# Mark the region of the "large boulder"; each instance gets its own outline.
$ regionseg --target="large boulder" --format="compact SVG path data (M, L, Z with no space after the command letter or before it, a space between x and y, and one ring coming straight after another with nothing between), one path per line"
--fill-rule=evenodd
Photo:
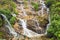
M17 33L22 34L23 33L23 29L21 25L16 22L13 27L14 27L14 28Z
M37 22L36 22L33 20L28 20L27 23L27 28L37 33L41 34L41 32L42 28L37 26Z

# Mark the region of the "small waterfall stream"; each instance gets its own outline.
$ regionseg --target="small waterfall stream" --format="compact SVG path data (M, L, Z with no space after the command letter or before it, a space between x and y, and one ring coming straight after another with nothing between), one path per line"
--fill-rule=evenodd
M9 29L10 33L15 37L19 36L18 35L13 28L7 18L4 14L1 14L1 15L5 20L7 23L5 26Z
M22 27L23 27L24 35L26 35L26 34L30 36L31 36L29 32L28 31L27 27L26 20L20 19Z
M22 25L24 33L22 34L27 36L30 37L40 36L40 34L36 33L31 30L28 29L27 26L26 20L22 19L18 20L21 22L18 22Z
M40 0L40 4L42 5L41 8L42 6L41 11L43 17L44 12L44 8L46 8L46 5L45 5L43 0Z
M22 25L24 33L22 34L28 36L29 37L33 37L38 35L38 36L42 35L35 32L33 32L33 31L28 29L27 26L27 20L21 19L20 17L19 22L19 24ZM49 10L44 3L44 1L42 0L40 0L40 2L42 9L41 7L41 11L42 17L44 13L44 9L46 8L47 10L47 14ZM28 16L26 13L25 9L24 11L24 6L25 5L21 4L20 3L21 9L23 12L23 16ZM36 22L37 22L37 27L35 24L36 29L38 27L41 29L39 26L39 24L37 20L33 20ZM47 28L45 29L48 29L49 24L48 26L47 24ZM47 34L47 30L46 31L44 34Z
M25 35L29 37L41 36L48 33L47 32L48 27L50 24L47 25L46 32L43 34L39 34L33 31L28 29L27 26L27 20L26 20L19 18L19 23L22 27L24 32L23 31L23 35ZM5 26L9 29L10 33L15 37L19 37L17 32L15 32L14 28L13 28L5 15L1 14L3 18L4 18L7 23ZM44 1L40 0L40 4L42 5L41 8L42 6L41 11L42 17L44 13L44 8L47 8L47 14L49 11L49 7L48 9L44 3ZM29 16L25 13L27 12L24 10L24 5L23 4L19 5L21 6L21 10L23 11L23 16ZM34 19L32 20L34 21L38 24L35 25L36 29L37 27L41 29L41 27L38 27L41 25L37 22L39 21ZM16 17L16 15L14 14L15 15L11 14ZM50 19L49 17L49 21L50 23ZM40 14L39 15L40 17Z
M48 9L47 10L47 15L49 12L49 8L47 8L43 0L40 0L40 4L42 5L41 12L43 17L44 12L44 8ZM49 24L47 24L46 30L45 34L47 34L47 31L50 25L50 15L48 16Z

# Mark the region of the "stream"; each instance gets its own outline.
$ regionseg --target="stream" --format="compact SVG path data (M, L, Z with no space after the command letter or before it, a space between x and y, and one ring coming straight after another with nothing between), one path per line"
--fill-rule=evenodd
M42 27L41 28L39 23L38 20L36 20L34 18L32 20L36 22L36 24L34 24L34 27L36 28L35 30L37 31L37 32L32 31L32 30L28 29L27 27L29 27L27 26L28 25L27 22L28 20L24 19L24 18L22 18L21 17L18 19L19 20L19 24L22 26L23 29L23 32L22 35L24 35L28 37L31 38L31 37L38 37L38 36L42 36L47 34L47 31L50 24L47 24L46 31L44 30L43 31L45 31L45 32L42 32ZM17 39L13 39L13 40L17 40L20 37L20 34L18 34L12 26L5 15L2 14L1 15L5 20L7 23L5 24L5 27L7 27L9 29L9 32L14 36L14 38L17 38ZM45 5L43 0L40 0L40 4L41 4L41 10L40 11L42 15L42 17L44 15L44 9L46 9L47 10L47 15L49 13L49 8L46 7L46 5ZM22 14L25 17L25 16L29 16L29 15L27 15L27 13L26 10L24 9L24 4L22 4L22 2L19 1L21 4L19 4L20 6L18 6L21 9L22 12ZM39 28L40 31L38 31L36 29ZM41 31L41 34L37 33ZM50 23L50 18L47 19L49 20ZM40 14L38 14L40 16ZM15 15L16 18L16 15ZM14 15L13 16L14 16ZM49 17L49 16L48 16ZM32 24L33 25L33 24Z

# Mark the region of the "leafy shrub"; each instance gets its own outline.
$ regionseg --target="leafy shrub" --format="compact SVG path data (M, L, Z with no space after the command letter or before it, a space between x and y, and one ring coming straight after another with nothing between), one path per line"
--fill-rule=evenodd
M9 20L11 18L11 14L10 10L6 9L0 9L0 14L2 14L6 15L6 16Z
M60 40L60 3L59 0L49 0L47 1L48 4L49 2L53 2L52 5L50 6L50 19L51 19L51 24L48 30L48 35L52 37L52 40ZM51 35L52 35L52 36Z
M39 8L39 4L37 3L31 2L32 5L37 12Z
M10 23L13 25L15 23L16 19L16 17L12 17L10 20Z
M3 9L7 9L11 11L12 12L17 13L15 12L16 10L16 4L12 1L14 0L1 0L0 3L0 8Z

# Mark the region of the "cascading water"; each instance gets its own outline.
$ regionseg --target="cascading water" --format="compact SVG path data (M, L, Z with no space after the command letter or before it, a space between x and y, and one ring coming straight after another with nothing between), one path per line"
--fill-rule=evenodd
M47 8L47 13L49 13L49 8Z
M42 5L41 8L42 6L41 11L43 17L45 7L47 9L47 13L49 13L49 8L47 8L43 0L40 0L40 4ZM47 31L50 24L50 15L48 16L49 18L48 17L49 21L49 24L47 24L46 30L45 34L47 34Z
M27 27L26 21L21 19L20 19L22 27L23 27L24 34L29 34L30 36L30 34L27 29L26 27Z
M21 19L19 19L19 24L22 25L24 33L22 34L28 36L29 37L33 37L38 35L39 36L40 36L45 33L40 34L36 33L31 30L30 31L27 27L27 20ZM40 0L41 8L41 14L44 15L44 9L47 9L47 14L49 10L44 3L44 1L42 0ZM25 9L24 11L24 5L22 3L18 5L20 5L19 8L23 11L22 15L23 13L23 16L28 16L26 13ZM35 25L36 29L38 27L41 29L39 26L40 26L37 20L34 19L34 20L37 24ZM46 29L48 29L48 25L49 26L48 24ZM38 14L39 16L41 15L39 14ZM48 31L44 32L47 33L47 32ZM30 5L30 4L29 3L29 5Z
M21 19L19 19L19 24L22 25L24 33L22 34L28 36L29 37L33 37L38 35L41 36L37 33L33 32L33 31L28 29L27 26L27 20ZM40 0L40 4L42 5L41 8L42 6L41 12L43 16L44 10L45 7L46 9L46 4L45 6L44 1ZM23 11L23 15L26 16L27 16L26 11L24 9L24 5L23 4L19 5L21 6L21 10ZM36 28L40 26L39 25L38 21L34 20L35 21L37 22L37 26L35 25ZM47 8L47 14L49 10ZM47 26L48 28L48 25ZM40 27L40 29L41 29L41 28ZM46 30L46 32L47 32L47 31Z
M5 15L1 14L2 16L8 24L5 25L9 30L11 34L15 37L18 35L12 27L10 23Z
M27 36L30 37L41 36L40 34L36 33L31 30L28 29L27 26L26 20L22 19L18 20L20 21L19 24L21 24L23 28L24 33L22 34ZM42 33L42 35L43 35L43 34Z
M47 24L46 30L45 34L47 34L47 31L50 25L50 15L47 17L49 17L48 21L49 19L49 24ZM49 10L46 11L49 12Z
M46 5L45 5L43 0L40 0L40 4L42 5L41 8L42 6L41 11L43 17L44 9L45 7L46 9Z

